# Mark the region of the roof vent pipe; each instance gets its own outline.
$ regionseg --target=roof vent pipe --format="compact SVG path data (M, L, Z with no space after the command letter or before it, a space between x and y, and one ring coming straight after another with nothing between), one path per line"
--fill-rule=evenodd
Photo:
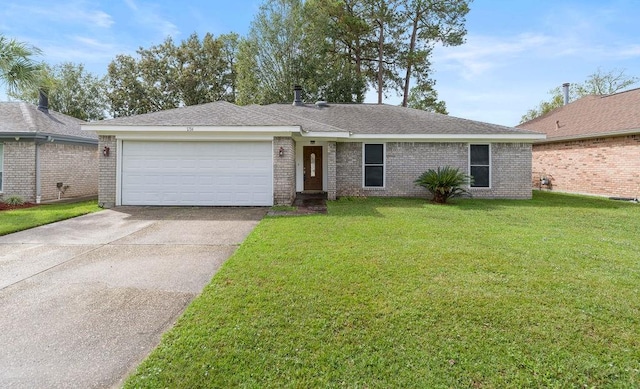
M39 96L38 109L39 110L45 113L48 113L49 104L48 103L48 92L45 88L40 88L38 92L39 92Z
M569 104L569 89L570 83L565 83L562 85L563 91L564 101L564 105L565 105Z
M294 88L294 97L293 106L303 106L304 104L302 100L302 87L299 85L295 85Z

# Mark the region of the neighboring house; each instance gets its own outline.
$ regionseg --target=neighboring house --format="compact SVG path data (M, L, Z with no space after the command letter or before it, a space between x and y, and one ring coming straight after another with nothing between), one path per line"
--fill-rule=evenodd
M475 182L471 190L475 197L527 199L531 198L531 143L545 136L535 132L478 122L396 106L360 104L303 104L296 89L295 104L239 107L225 101L85 124L82 129L96 131L100 138L100 150L109 155L100 157L99 203L105 207L120 205L179 205L266 206L292 203L297 192L326 192L328 199L344 196L427 196L426 190L413 182L426 169L449 165L474 174Z
M86 122L49 110L46 98L42 98L39 106L23 102L0 102L0 200L16 195L29 202L38 202L73 197L96 195L98 185L98 138L95 133L81 130L80 125Z
M546 115L522 124L517 127L545 133L548 138L536 141L533 145L533 180L534 186L566 192L634 199L640 197L640 88L610 95L600 96L586 96L552 111Z

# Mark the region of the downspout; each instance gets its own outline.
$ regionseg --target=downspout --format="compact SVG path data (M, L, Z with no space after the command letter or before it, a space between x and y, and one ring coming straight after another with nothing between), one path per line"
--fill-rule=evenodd
M35 198L36 204L40 204L41 200L41 180L40 165L40 161L39 152L41 143L36 140L35 142L35 178L36 200Z

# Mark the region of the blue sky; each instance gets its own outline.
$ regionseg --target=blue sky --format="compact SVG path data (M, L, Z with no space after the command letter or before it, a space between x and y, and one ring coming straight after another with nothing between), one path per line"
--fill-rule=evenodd
M565 82L581 82L598 69L625 69L628 75L640 76L640 36L637 31L637 20L640 13L640 0L595 1L585 0L475 0L467 19L467 42L460 47L437 47L432 61L436 86L441 99L445 100L451 115L505 125L517 125L522 114L548 97L547 91ZM34 45L43 50L42 60L52 64L68 61L84 64L89 71L100 75L105 74L108 63L119 53L134 54L137 48L159 44L169 35L178 41L196 32L202 35L208 31L216 35L233 31L245 35L261 0L214 1L210 0L166 1L123 0L102 1L78 0L2 0L0 11L0 33ZM392 94L384 102L396 105L401 99ZM372 92L366 102L376 102ZM0 100L6 100L4 93L0 92Z

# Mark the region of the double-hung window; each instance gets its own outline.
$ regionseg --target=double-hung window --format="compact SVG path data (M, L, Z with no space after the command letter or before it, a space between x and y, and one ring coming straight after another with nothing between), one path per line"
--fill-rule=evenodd
M3 191L3 166L4 156L3 149L3 145L4 144L0 143L0 193L4 192Z
M491 180L490 151L490 145L486 144L481 145L471 144L469 147L469 170L473 180L471 187L482 188L489 188Z
M385 149L384 144L364 144L364 164L363 168L364 172L364 187L384 187L385 164L384 166Z

